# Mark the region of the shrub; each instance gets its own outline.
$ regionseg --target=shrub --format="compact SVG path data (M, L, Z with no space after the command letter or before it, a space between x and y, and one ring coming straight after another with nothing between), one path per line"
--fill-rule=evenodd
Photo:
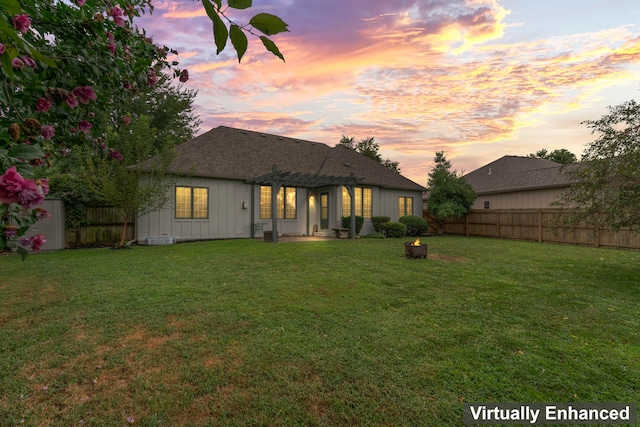
M373 216L371 219L373 226L375 231L379 233L382 231L382 225L390 221L390 217L386 216Z
M361 229L362 229L364 222L364 217L362 216L357 216L355 217L356 221L356 234L359 234ZM341 218L342 229L343 228L350 228L351 224L351 218L350 216L346 216Z
M387 237L402 237L406 235L406 227L404 224L397 222L387 222L382 224L383 232Z
M365 238L374 238L383 239L386 237L383 233L379 232L373 232L375 233L370 233L366 235L362 236Z
M406 226L406 234L409 236L419 236L426 232L428 228L428 226L424 218L417 216L408 215L400 218L398 221Z

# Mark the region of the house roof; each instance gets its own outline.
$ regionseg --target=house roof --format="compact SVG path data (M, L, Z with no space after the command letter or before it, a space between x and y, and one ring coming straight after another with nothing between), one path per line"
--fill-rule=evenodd
M545 159L515 156L505 156L463 176L478 195L482 194L564 187L570 186L570 180L563 172L563 167L572 167Z
M422 191L423 187L369 158L343 146L331 147L322 143L245 130L223 126L219 126L186 142L175 147L175 155L168 172L193 176L213 178L247 180L273 173L273 165L277 165L278 171L296 174L304 174L335 177L351 177L352 174L361 179L360 185L368 185L389 188Z

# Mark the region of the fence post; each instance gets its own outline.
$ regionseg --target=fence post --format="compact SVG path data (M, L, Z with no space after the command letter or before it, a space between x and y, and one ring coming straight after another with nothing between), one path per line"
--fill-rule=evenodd
M465 235L468 236L469 236L469 214L468 212L465 216Z
M543 213L541 208L538 212L538 241L541 242L543 241L543 227L542 229L543 221Z
M500 217L500 211L497 211L497 221L496 219L497 225L497 237L498 239L501 238L501 234Z

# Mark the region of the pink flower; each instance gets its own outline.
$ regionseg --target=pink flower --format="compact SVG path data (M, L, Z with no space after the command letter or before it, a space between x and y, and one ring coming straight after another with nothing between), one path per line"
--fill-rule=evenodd
M21 238L19 241L20 245L24 246L26 248L31 248L35 252L39 252L46 241L43 235L39 233L39 235L29 237ZM47 390L44 386L42 390Z
M28 32L29 29L31 25L31 20L28 14L22 14L20 15L14 16L12 20L14 26L19 32L24 33Z
M38 220L42 220L47 219L51 217L51 214L46 210L42 208L36 208L34 211L36 219Z
M189 75L188 70L184 69L186 70L182 70L180 73L179 81L185 83L183 82L187 82L189 78Z
M121 5L116 5L109 10L108 13L113 19L115 24L120 27L124 26L125 21L124 16L124 12L120 6Z
M13 58L11 62L13 67L13 68L18 69L21 71L24 69L25 64L21 59L16 57L17 58Z
M22 56L21 58L22 60L25 64L33 69L35 69L37 68L37 64L36 63L31 57L27 56Z
M0 176L0 200L4 203L14 203L18 202L20 192L22 191L25 180L17 171L16 167L13 166L7 170L3 176Z
M48 99L41 97L40 97L36 103L36 111L41 112L48 112L52 105L52 104Z
M71 109L76 108L78 105L78 101L75 95L70 95L72 96L66 97L65 102Z
M109 149L109 156L110 158L118 161L122 161L123 159L123 155L116 149Z
M6 49L4 44L2 43L0 43L0 55L4 54L5 50Z
M30 209L41 204L44 200L45 195L43 190L41 186L36 185L35 181L24 179L22 189L18 196L18 204L25 209Z
M54 135L55 128L51 125L43 125L41 128L41 135L44 139L49 140L51 140Z
M72 89L72 94L78 98L80 102L84 104L88 104L90 100L96 100L97 96L92 87L90 86L80 86Z
M123 84L123 88L126 90L130 90L132 87L130 83L131 82L125 81Z
M46 196L50 192L50 188L48 183L48 179L40 178L35 180L36 185L41 189L42 193Z
M23 179L22 187L19 193L17 202L25 209L30 209L40 204L44 201L44 197L48 194L50 190L47 179L38 179L34 181L33 180Z
M14 226L5 226L4 229L4 233L3 233L5 237L9 237L9 238L13 237L17 237L18 233L18 228Z
M92 126L92 124L87 121L83 119L78 124L77 131L80 132L84 132L85 134L89 134L89 132Z
M85 5L86 1L87 0L77 0L77 3L79 7L81 7Z
M114 42L115 41L115 37L114 36L111 32L107 31L107 35L106 33L107 38L110 42Z
M128 116L123 116L122 119L122 123L126 126L128 126L131 122L131 118Z
M152 87L156 85L158 81L158 79L155 71L153 68L149 68L147 72L148 77L147 84L148 87Z
M107 47L111 54L111 55L115 55L116 50L117 46L114 42L112 42L108 44Z

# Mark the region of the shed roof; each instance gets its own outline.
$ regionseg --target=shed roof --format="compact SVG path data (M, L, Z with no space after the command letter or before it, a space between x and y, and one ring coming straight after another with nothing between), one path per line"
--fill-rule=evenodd
M563 172L563 167L572 167L545 159L515 156L505 156L463 176L473 188L477 194L482 194L550 188L566 187L570 185L570 180Z
M175 156L169 168L170 173L212 178L249 180L268 175L273 172L273 166L277 165L279 171L308 176L343 177L350 178L354 175L361 180L359 185L369 185L389 188L421 191L425 188L367 157L343 146L331 147L322 143L223 126L218 126L174 148Z

